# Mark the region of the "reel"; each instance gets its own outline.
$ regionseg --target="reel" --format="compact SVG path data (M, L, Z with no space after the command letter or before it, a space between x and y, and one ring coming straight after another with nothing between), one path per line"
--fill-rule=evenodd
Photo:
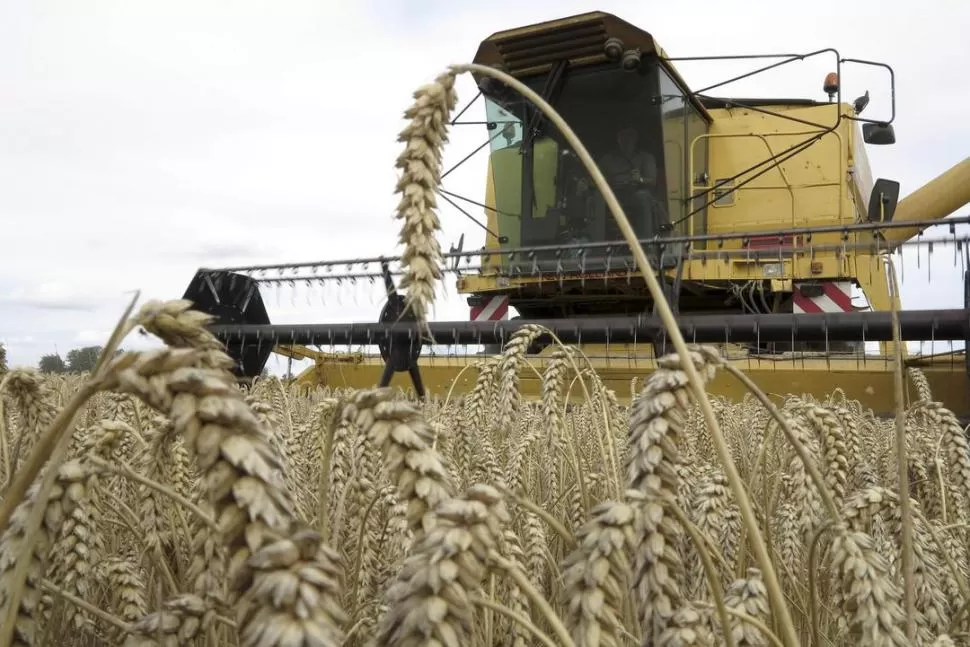
M214 317L214 326L242 326L246 325L265 326L270 325L270 320L260 292L258 280L240 273L199 270L194 277L181 298L193 301L195 309L206 313ZM218 337L226 346L226 352L235 361L233 372L238 379L251 379L260 375L276 345L274 334L268 332L244 339L222 336Z
M417 394L426 395L420 368L426 340L393 280L400 257L388 256L344 260L199 270L184 294L197 308L216 317L211 331L224 342L241 378L258 376L276 345L341 346L362 345L376 348L384 365L377 385L388 386L396 373L408 373ZM890 312L750 312L746 314L681 314L676 310L683 280L679 266L674 278L658 273L686 340L697 343L744 344L753 355L763 354L762 345L776 343L792 348L801 342L829 347L829 342L888 342L893 340ZM520 316L511 320L428 322L435 344L478 345L495 348L505 344L517 328L533 322L552 330L564 343L651 344L658 355L670 351L666 332L653 307L623 316ZM264 285L354 284L365 281L382 283L386 301L374 323L272 325L258 288ZM831 233L832 226L812 229L759 233L759 240L776 240L778 247L752 245L750 234L670 238L666 242L678 243L688 259L695 253L692 247L704 242L712 262L741 256L752 261L817 253L819 246L792 246L791 237L797 234L810 241L813 234ZM540 278L581 290L598 280L590 277L586 257L570 261L565 253L572 245L552 249L558 259L554 268L539 267L526 261L549 246L503 250L502 257L527 260L506 264L498 274L511 280ZM899 317L903 341L965 341L970 338L970 296L966 297L963 309L901 311ZM948 225L951 236L927 241L920 236L893 249L926 247L931 256L935 247L955 243L959 249L970 250L970 240L956 235L955 225L970 224L970 216L934 223L919 223L923 226ZM902 222L866 223L843 226L843 253L857 245L871 253L874 243L871 237L863 244L849 240L849 234L862 234L875 229L916 226ZM460 260L488 256L487 250L463 251L460 244L444 255L442 270L462 280L470 268ZM623 285L627 291L647 292L633 267L626 265L613 269L614 275L601 281ZM609 269L613 250L622 249L623 241L586 245L586 252L602 252L598 257ZM965 294L970 295L970 265L964 268ZM743 238L740 248L725 248L724 242ZM745 302L753 305L757 300L752 293ZM542 350L534 344L530 354Z
M384 368L378 386L385 387L389 385L394 373L408 372L418 398L425 398L425 392L418 362L424 344L419 332L408 336L384 337L377 342L379 353L384 362ZM398 293L387 262L382 262L382 269L384 282L387 293L387 302L381 310L378 322L382 327L399 323L415 324L414 312L407 307L405 297Z

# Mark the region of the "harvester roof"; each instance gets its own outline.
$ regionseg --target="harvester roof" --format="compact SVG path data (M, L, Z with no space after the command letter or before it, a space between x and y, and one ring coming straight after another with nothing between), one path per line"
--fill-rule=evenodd
M499 65L512 75L518 77L531 76L548 72L556 61L566 59L572 67L592 65L609 61L605 45L610 38L618 38L627 49L639 49L642 54L666 55L649 33L608 13L596 11L496 32L482 42L474 59L475 63L492 66Z
M709 119L705 109L691 92L675 68L666 60L667 56L651 34L609 13L595 11L496 32L481 42L474 63L501 68L513 76L521 79L548 74L556 62L567 61L570 69L587 68L611 63L628 56L656 56L668 73L689 96L696 109ZM476 74L475 78L480 85L485 77Z

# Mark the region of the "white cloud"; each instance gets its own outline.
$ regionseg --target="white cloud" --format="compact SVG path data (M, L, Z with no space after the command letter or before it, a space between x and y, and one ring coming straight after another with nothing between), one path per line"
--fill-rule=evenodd
M74 339L75 342L85 345L102 343L110 336L111 332L110 330L82 330L77 333Z
M229 11L221 3L173 2L152 4L100 0L83 3L6 3L0 9L0 207L6 226L0 280L0 334L12 363L34 364L45 353L104 340L136 288L145 299L180 297L197 267L394 253L398 223L393 221L396 137L413 90L452 63L471 60L481 39L500 29L589 10L587 2L408 3L236 2ZM949 70L970 56L964 29L970 8L943 0L922 3L817 1L809 15L775 2L750 2L742 10L730 3L662 4L603 0L598 6L652 32L671 56L756 52L810 51L832 46L843 56L888 61L897 71L897 146L869 150L875 176L899 179L905 195L967 155L970 127L959 113L970 93ZM265 295L272 319L279 322L373 320L381 307L374 290L361 285L357 291L327 287ZM909 257L902 293L906 307L951 307L962 304L962 280L950 261L937 252L928 279ZM821 96L821 80L832 59L820 59L728 87L724 94ZM842 75L848 97L871 89L873 115L887 110L887 86L879 76L847 66ZM479 155L447 179L449 190L481 201L484 182L484 156ZM466 234L466 249L481 245L483 232L448 205L442 206L444 248ZM702 87L749 67L683 63L683 75L694 88ZM488 137L479 127L455 127L445 164L456 163ZM466 317L466 307L449 284L450 299L436 308L439 319ZM458 83L460 103L474 97L475 87L467 76ZM480 103L467 118L482 119ZM927 21L925 15L951 16Z

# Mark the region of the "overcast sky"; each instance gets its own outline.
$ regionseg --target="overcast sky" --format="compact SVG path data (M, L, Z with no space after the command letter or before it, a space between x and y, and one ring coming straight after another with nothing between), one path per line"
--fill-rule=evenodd
M897 146L869 149L874 176L900 180L904 196L969 154L970 124L965 117L970 89L953 71L970 61L970 3L942 0L920 2L816 0L809 6L769 2L547 2L373 2L269 1L63 2L0 2L0 204L5 234L0 272L0 336L12 364L35 364L42 354L103 342L135 289L146 298L179 298L197 267L335 258L394 253L398 223L393 221L396 137L413 90L451 63L471 61L480 41L494 31L594 9L607 10L651 32L671 56L810 51L835 46L844 56L889 62L897 74ZM306 322L375 319L381 305L374 290L266 294L272 320ZM937 254L928 279L926 259L908 258L903 293L906 308L962 306L962 286L950 253ZM725 95L790 95L824 99L820 84L831 58L722 89ZM844 93L850 98L870 89L872 115L888 115L888 85L882 77L847 68L843 73ZM446 179L447 189L481 201L486 157L481 154ZM482 244L482 231L446 204L442 210L444 248L466 233L466 249ZM478 126L455 127L445 165L456 162L488 138ZM749 67L696 64L680 66L688 83L696 89ZM451 288L452 300L437 307L437 319L467 319L467 307ZM464 77L457 88L462 105L476 94L470 78ZM484 118L480 102L466 118Z

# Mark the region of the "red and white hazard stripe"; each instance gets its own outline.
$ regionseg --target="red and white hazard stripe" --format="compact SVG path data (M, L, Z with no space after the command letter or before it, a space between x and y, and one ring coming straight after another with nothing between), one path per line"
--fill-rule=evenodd
M481 303L472 307L470 311L470 321L496 321L508 319L509 299L508 295L495 295L497 296L482 297Z
M797 285L793 289L793 313L802 313L852 312L852 281L847 282L824 282L816 284L822 288L823 294L816 296L806 296Z

